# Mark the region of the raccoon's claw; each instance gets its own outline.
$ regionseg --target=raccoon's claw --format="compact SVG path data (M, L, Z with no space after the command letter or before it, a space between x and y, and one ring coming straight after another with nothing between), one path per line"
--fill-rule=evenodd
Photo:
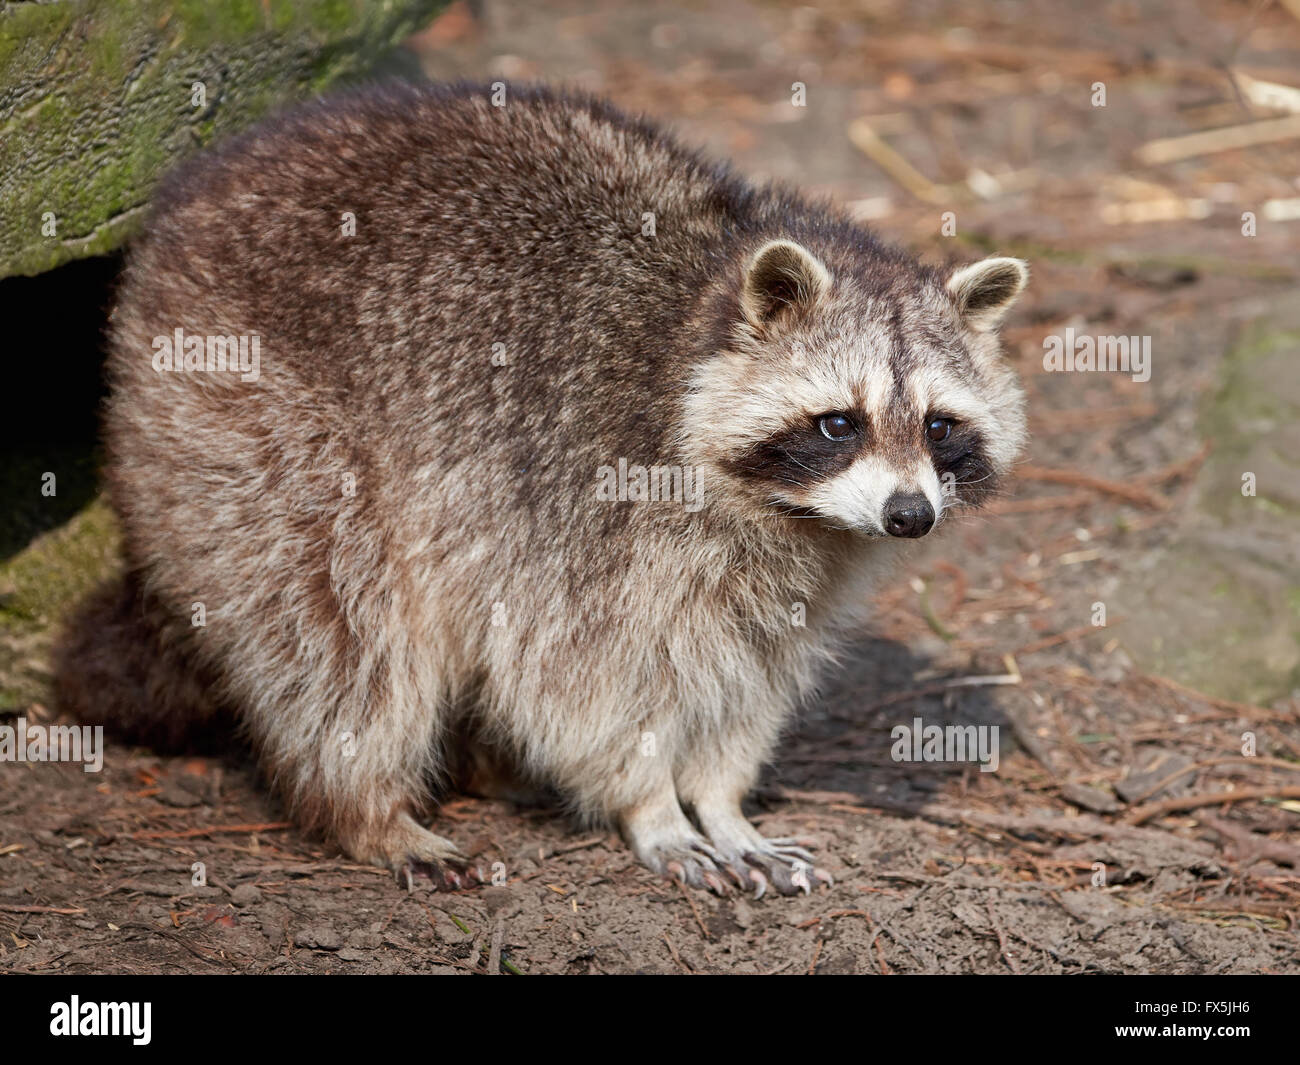
M727 859L722 868L745 890L753 892L756 899L762 897L771 888L781 895L810 894L815 887L833 884L833 879L829 873L815 866L813 855L805 848L814 842L806 839L783 838L765 839L754 833L751 841L732 844L727 851Z
M720 896L725 897L730 895L732 891L729 885L714 873L707 872L701 877L704 881L714 893Z
M643 858L651 869L687 886L707 889L720 896L728 895L732 890L720 874L728 870L725 858L705 841L701 839L682 843L675 846L659 848L655 854Z
M799 844L807 841L765 840L763 849L737 851L730 859L712 847L696 846L679 850L664 859L659 871L684 885L706 888L724 898L738 890L743 893L752 892L756 899L761 898L771 889L782 895L811 894L814 888L834 883L831 874L812 865L812 855Z
M755 886L755 898L761 898L769 885L782 895L811 894L814 887L833 884L833 879L829 873L812 865L810 861L800 856L809 853L799 848L793 848L799 855L782 853L784 849L773 847L771 852L750 851L742 855L740 859L749 867L746 871Z
M433 860L409 858L400 871L409 892L414 891L414 880L417 875L429 879L436 891L457 891L484 883L485 879L480 869L471 865L466 861L451 859Z
M456 847L451 841L436 835L420 825L409 813L403 811L380 830L341 839L344 851L356 859L387 868L395 873L397 881L413 892L415 877L427 878L438 891L458 890L483 882L483 876Z
M707 887L719 896L730 895L731 889L716 873L714 864L707 858L701 858L694 864L698 866L688 873L686 864L680 861L669 861L665 868L668 875L679 883L686 885Z
M729 888L719 875L720 867L709 857L702 853L690 853L664 861L662 872L672 879L686 886L706 888L721 896L729 894Z
M765 839L767 846L762 848L763 852L777 856L793 858L811 865L815 860L813 856L806 848L814 845L814 841L804 838L783 837L779 838Z

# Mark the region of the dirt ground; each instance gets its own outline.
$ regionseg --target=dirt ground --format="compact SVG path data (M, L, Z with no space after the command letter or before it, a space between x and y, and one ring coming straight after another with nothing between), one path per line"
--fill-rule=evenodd
M659 117L749 174L776 177L851 204L866 222L931 262L970 261L994 249L1031 260L1035 277L1004 336L1028 391L1034 442L1006 496L920 549L879 596L876 620L793 728L748 810L768 835L810 836L835 886L796 898L719 898L656 879L611 835L579 832L552 811L452 795L438 827L488 868L500 861L505 884L452 894L404 890L387 873L351 864L292 829L241 756L175 758L110 744L101 774L65 764L0 763L0 972L547 973L1300 973L1300 667L1296 655L1300 526L1295 469L1300 321L1295 304L1300 224L1284 215L1300 194L1295 137L1233 150L1216 141L1171 162L1154 158L1149 142L1287 115L1295 98L1260 95L1259 81L1300 85L1300 9L1293 3L976 4L931 2L648 4L489 0L479 15L458 3L415 41L400 66L440 77L536 78L583 85ZM48 651L58 612L22 604L57 558L99 573L111 566L111 528L79 549L106 521L94 502L4 546L0 667L4 717L47 718ZM1044 372L1044 338L1063 330L1152 337L1152 374ZM890 730L913 722L999 727L1001 761L995 773L968 763L894 761ZM792 83L807 85L807 107L791 106ZM1246 472L1258 475L1258 496L1240 494ZM204 863L207 886L192 886L193 863Z

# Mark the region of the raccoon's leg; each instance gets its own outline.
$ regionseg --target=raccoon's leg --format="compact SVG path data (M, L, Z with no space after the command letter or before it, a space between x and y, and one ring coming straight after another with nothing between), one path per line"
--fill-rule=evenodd
M390 868L403 880L409 890L413 890L415 876L427 877L438 890L455 890L484 882L484 874L464 857L452 842L422 827L406 809L399 808L381 824L354 828L347 824L341 825L336 833L344 850L358 861Z
M720 793L698 799L692 805L696 816L715 849L723 856L727 869L739 878L746 878L753 883L757 895L761 897L769 884L782 894L810 893L814 887L834 882L830 874L814 865L814 856L806 849L813 841L796 838L765 838L742 815L739 797L728 797Z
M410 890L417 876L427 876L441 892L481 884L484 877L451 841L431 832L414 819L412 811L419 801L392 778L361 779L358 773L341 778L337 761L328 768L333 779L328 785L313 784L308 795L296 801L290 795L290 804L299 818L325 832L354 860L391 869Z
M645 799L617 811L616 819L627 842L639 859L652 870L695 887L706 887L721 895L728 891L720 874L727 862L692 825L680 806L671 776L666 773Z
M284 706L260 705L251 717L262 764L270 769L297 822L333 840L354 860L391 869L410 889L416 876L428 877L437 889L458 889L483 880L482 874L459 852L454 843L421 826L415 815L427 805L430 778L439 770L434 734L435 722L381 682L363 694L360 680L329 701L330 692L312 688L304 678L303 690Z
M299 824L334 841L354 860L391 869L410 888L416 875L427 876L438 889L458 889L484 879L452 843L422 826L415 816L428 806L431 781L442 775L439 714L443 711L432 674L415 676L405 645L375 636L353 648L316 641L316 657L304 658L292 642L281 645L282 654L260 658L256 673L263 683L248 691L245 716L260 758ZM273 645L267 640L260 649L250 645L242 660L250 665L258 651L270 652Z
M725 861L688 819L677 798L672 769L674 743L671 725L653 729L659 740L659 753L646 755L636 744L643 731L640 726L624 735L617 733L593 748L589 730L560 731L552 743L539 743L536 730L529 754L569 804L590 820L615 824L638 859L653 871L696 887L704 887L724 895L727 889L721 871ZM618 711L613 706L596 716L610 721Z
M693 747L691 757L677 775L676 788L682 802L687 805L722 861L723 868L741 884L761 897L770 885L782 894L790 895L832 882L830 874L814 866L814 858L806 848L812 841L790 838L765 838L746 819L741 810L741 800L752 787L766 752L750 751L741 736L729 741L702 742Z

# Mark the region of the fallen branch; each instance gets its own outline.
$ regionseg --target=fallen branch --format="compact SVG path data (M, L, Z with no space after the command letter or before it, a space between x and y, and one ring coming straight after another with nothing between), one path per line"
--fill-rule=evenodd
M1232 842L1237 848L1238 856L1243 860L1265 860L1280 866L1286 865L1300 870L1300 849L1251 831L1247 828L1206 814L1201 816L1201 822L1224 839Z
M1141 487L1111 480L1074 470L1049 468L1031 465L1018 467L1014 476L1026 480L1059 484L1075 487L1085 487L1150 509L1165 510L1170 507L1169 501L1162 496Z
M988 916L999 945L1001 955L1008 965L1012 973L1016 975L1020 975L1020 969L1008 950L1005 934L994 913L991 900L987 898L985 900Z
M692 894L687 888L683 881L679 880L676 883L691 911L701 932L703 938L707 941L712 938L709 934Z
M175 942L184 949L200 959L213 964L225 966L234 969L240 968L236 962L206 950L197 946L181 935L162 929L142 925L137 926L140 930L157 934ZM247 959L239 958L239 962L247 962Z
M1231 74L1242 96L1254 105L1293 114L1300 114L1300 90L1293 86L1253 78L1244 72L1233 70Z
M1207 440L1198 451L1186 459L1181 460L1151 473L1142 475L1138 480L1147 484L1161 484L1167 481L1180 479L1197 471L1213 450L1213 442Z
M1093 633L1101 633L1107 631L1107 626L1095 626L1091 624L1085 624L1061 632L1054 635L1037 640L1018 648L1013 654L1018 655L1029 654L1075 640ZM1108 623L1112 625L1124 619L1116 617L1111 619Z
M1158 407L1150 402L1123 406L1057 410L1037 416L1031 420L1032 433L1036 436L1094 428L1106 424L1121 423L1158 414Z
M1089 492L1069 493L1040 498L1001 500L995 500L985 505L985 510L995 515L1011 515L1025 513L1034 513L1062 508L1071 508L1089 505L1095 502L1096 494Z
M1269 710L1265 708L1218 697L1194 689L1168 678L1147 673L1144 679L1182 695L1205 702L1220 709L1227 710L1248 718L1262 718L1270 721L1279 720L1300 722L1300 710L1289 716L1282 712Z
M1300 137L1300 114L1254 122L1149 142L1137 150L1135 157L1143 165L1159 165L1203 155L1240 149Z
M1300 787L1261 787L1202 794L1164 800L1140 807L1130 812L1124 819L1125 824L1137 826L1155 817L1168 813L1200 808L1206 806L1258 799L1300 799Z
M489 950L487 974L496 975L500 973L502 953L504 941L504 933L505 919L504 914L498 914Z
M848 137L855 147L879 166L890 177L912 195L926 203L935 204L952 204L954 197L952 192L932 182L913 167L911 163L883 140L865 119L858 119L849 124Z
M126 837L134 840L155 839L170 839L193 838L214 834L245 833L288 829L293 827L292 822L278 822L204 827L186 830L149 832L137 832Z
M931 695L942 694L954 688L1013 685L1022 684L1023 676L1017 671L1004 674L974 675L952 678L946 681L904 691L877 701L863 708L862 713L870 713L896 704Z
M1242 756L1227 756L1200 761L1171 773L1148 788L1135 798L1133 802L1140 802L1153 795L1158 794L1181 777L1193 772L1223 764L1260 765L1300 772L1300 764L1265 756L1246 757Z
M1113 823L1091 815L1070 816L1037 810L1020 816L960 809L935 803L906 803L877 798L867 798L853 793L812 791L783 788L778 793L787 800L817 803L855 814L879 811L953 825L971 824L1013 834L1050 833L1058 837L1133 839L1138 841L1169 840L1172 835L1165 830L1141 827L1123 822ZM1209 856L1216 852L1204 842L1179 838L1179 845L1192 852ZM1259 789L1267 796L1289 797L1286 793L1294 788ZM1230 793L1226 796L1253 797L1243 792Z

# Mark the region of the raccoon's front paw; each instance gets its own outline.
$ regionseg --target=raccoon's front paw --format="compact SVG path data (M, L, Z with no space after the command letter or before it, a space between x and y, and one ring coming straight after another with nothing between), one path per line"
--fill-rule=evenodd
M725 860L693 827L682 812L673 795L667 800L627 810L620 818L625 836L634 853L650 870L691 886L706 888L720 895L728 893L728 886L721 873Z
M815 887L833 884L833 879L829 873L815 866L813 856L806 848L814 844L810 840L790 838L765 839L739 813L723 812L703 807L698 812L714 850L722 856L725 870L760 898L770 886L783 895L810 894Z

